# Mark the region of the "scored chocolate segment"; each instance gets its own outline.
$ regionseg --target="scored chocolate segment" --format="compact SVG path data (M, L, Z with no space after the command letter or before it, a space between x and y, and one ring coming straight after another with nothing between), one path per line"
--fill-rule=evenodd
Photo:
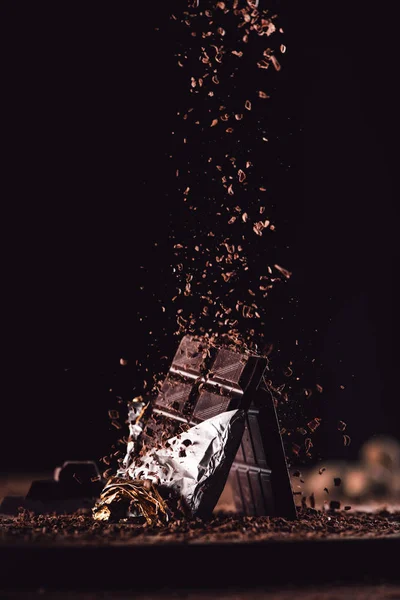
M248 416L248 428L251 432L252 441L254 450L255 460L256 465L261 468L267 468L267 463L263 446L262 439L257 416L254 407L252 411L251 407Z
M244 431L241 445L242 447L244 462L250 465L256 465L255 458L253 448L252 439L251 439L249 427L247 422L245 427L245 431Z
M196 378L201 377L202 373L205 368L205 359L206 361L208 347L204 340L200 340L191 336L184 336L173 359L170 371L177 374L185 377Z
M162 386L156 401L156 407L164 408L179 414L177 415L184 413L185 407L188 403L193 388L192 384L174 380L168 375Z
M248 476L250 485L252 491L252 495L255 515L261 515L267 511L267 508L262 488L261 486L260 473L259 471L254 471L250 469L248 472Z
M285 507L274 507L274 493L271 482L271 471L261 470L259 475L259 479L266 507L267 514L281 514L285 512L290 515L290 511L285 511ZM294 506L293 508L294 512L295 510Z
M245 467L237 467L237 479L239 484L236 490L234 490L235 498L239 494L243 511L246 516L254 516L256 515L254 502L253 498L253 494L248 476L249 472Z
M216 383L240 389L240 384L241 377L248 361L248 357L226 349L220 349L217 354L210 371L208 375L208 379Z
M193 420L203 421L235 407L232 406L232 398L224 396L202 389L201 391L193 413Z

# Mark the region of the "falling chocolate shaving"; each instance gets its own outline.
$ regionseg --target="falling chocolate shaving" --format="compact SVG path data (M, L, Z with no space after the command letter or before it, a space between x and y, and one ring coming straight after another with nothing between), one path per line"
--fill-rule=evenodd
M317 418L312 419L311 421L307 423L307 426L311 432L315 432L318 427L319 427L321 423L321 419L317 417Z
M301 447L297 444L292 444L292 450L295 455L298 455L301 449Z
M283 274L285 278L289 279L291 277L292 273L286 269L277 264L274 264L275 269L276 269Z
M281 66L279 62L273 54L271 57L271 60L276 71L280 71L281 70Z

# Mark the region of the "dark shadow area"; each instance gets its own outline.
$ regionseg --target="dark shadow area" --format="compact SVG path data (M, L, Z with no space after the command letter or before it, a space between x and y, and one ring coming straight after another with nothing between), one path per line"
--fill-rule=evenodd
M173 132L177 110L187 84L176 65L177 40L168 15L183 6L183 0L153 4L51 4L3 5L1 22L7 41L3 61L3 139L2 224L4 241L3 320L5 359L3 363L1 470L48 470L68 459L97 459L108 451L115 434L106 416L117 395L130 396L139 384L134 360L148 361L149 370L160 370L151 360L150 334L166 327L166 337L156 343L170 356L176 345L173 310L163 317L160 303L173 295L167 239L171 227L178 231L183 217L175 188ZM283 167L275 169L272 186L278 230L276 243L294 276L272 301L269 333L285 364L294 357L305 380L323 382L324 400L314 397L300 410L334 425L320 440L318 454L331 458L355 457L361 444L376 432L400 436L397 408L396 296L393 287L397 249L393 200L397 181L398 97L393 8L387 3L370 12L359 2L343 6L313 2L277 4L285 24L288 52L272 101L276 114L274 147ZM340 419L347 422L353 445L343 449L335 424ZM121 355L129 358L127 368L118 364Z

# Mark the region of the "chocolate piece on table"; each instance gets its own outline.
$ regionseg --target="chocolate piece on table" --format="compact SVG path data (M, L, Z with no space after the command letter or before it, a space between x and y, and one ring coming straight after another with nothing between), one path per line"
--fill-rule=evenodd
M38 514L55 513L59 514L72 513L79 509L91 509L104 486L97 464L93 461L66 461L62 466L55 469L53 479L33 481L26 497L12 496L6 496L0 506L0 513L7 514L17 514L19 506Z
M296 512L276 413L273 399L265 387L263 376L266 366L266 359L255 355L212 346L207 339L187 335L182 338L165 381L158 396L154 401L152 413L144 428L142 438L147 448L160 445L171 436L228 410L241 409L246 411L246 425L242 440L231 469L228 480L232 487L237 512L247 515L276 515L295 518Z

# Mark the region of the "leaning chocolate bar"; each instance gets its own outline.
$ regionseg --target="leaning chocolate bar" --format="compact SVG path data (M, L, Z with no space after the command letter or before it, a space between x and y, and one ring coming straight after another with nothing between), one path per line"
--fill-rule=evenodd
M233 490L237 512L248 515L278 515L294 518L296 513L283 447L273 400L265 384L264 375L267 359L247 352L243 353L211 344L208 338L185 335L182 339L159 394L152 404L152 412L145 425L139 440L142 455L152 448L163 448L167 439L185 431L190 427L225 412L240 409L246 412L246 420L244 434L229 475L229 481ZM122 476L128 472L132 454L124 460L124 468L118 473Z

